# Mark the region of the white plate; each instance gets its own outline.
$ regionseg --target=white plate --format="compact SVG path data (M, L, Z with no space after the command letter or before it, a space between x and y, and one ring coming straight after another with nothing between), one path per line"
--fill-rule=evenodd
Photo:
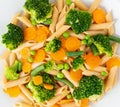
M25 1L26 0L0 0L0 35L6 32L6 26L10 21L13 15L17 12L23 9L22 8L22 7ZM119 78L119 82L115 87L114 89L113 87L113 90L107 93L102 100L92 105L94 106L91 107L120 107L120 80ZM120 35L120 0L102 0L101 6L105 8L106 9L108 10L106 11L112 11L113 13L114 18L115 22L116 35ZM12 99L8 97L9 96L3 93L1 87L0 89L0 107L13 107L13 105L16 101L18 99ZM90 3L94 0L82 0L89 5L90 5ZM0 55L4 49L2 45L0 43ZM3 70L0 70L0 76L1 78L2 71ZM120 47L118 53L120 56ZM1 36L0 38L1 40ZM1 62L0 64L1 65ZM1 68L1 66L0 67Z

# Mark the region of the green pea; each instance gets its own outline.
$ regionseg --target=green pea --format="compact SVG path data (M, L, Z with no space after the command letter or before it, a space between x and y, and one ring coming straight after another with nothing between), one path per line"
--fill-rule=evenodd
M58 64L57 66L57 70L62 70L64 67L64 65L62 64Z
M64 66L64 70L69 70L70 69L70 65L67 63L65 63Z
M34 56L35 54L36 56L36 51L35 50L31 50L30 53L30 54Z
M72 4L72 1L70 0L66 0L66 5L68 5L68 6Z
M63 35L64 38L68 38L70 36L69 33L70 32L64 32Z
M64 77L63 73L59 72L57 75L58 78L63 78Z
M28 59L29 62L33 62L33 57L31 56L29 56Z
M69 93L67 96L67 99L71 99L72 97L71 93L70 95Z
M102 70L101 75L105 77L106 76L109 74L105 71L103 71Z

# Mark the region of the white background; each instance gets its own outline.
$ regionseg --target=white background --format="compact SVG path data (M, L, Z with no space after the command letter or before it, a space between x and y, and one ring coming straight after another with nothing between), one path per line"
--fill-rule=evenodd
M7 31L6 26L9 22L10 23L12 16L17 12L21 11L22 9L23 3L24 5L25 0L0 0L0 35L2 34L6 32ZM113 90L107 93L102 100L92 105L94 106L91 107L120 107L120 80L119 78L119 82L113 89ZM102 0L101 6L105 8L106 9L108 10L106 11L112 11L113 13L114 18L115 22L115 27L116 31L115 32L116 35L120 35L120 0ZM0 89L0 107L13 107L14 102L19 99L12 99L7 96L9 95L4 94L1 88ZM0 55L3 52L5 48L0 44ZM89 5L90 5L90 3L94 0L82 0ZM1 65L2 63L0 62L0 76L1 78L2 70ZM118 53L120 56L120 47ZM1 36L0 36L0 40L1 40Z

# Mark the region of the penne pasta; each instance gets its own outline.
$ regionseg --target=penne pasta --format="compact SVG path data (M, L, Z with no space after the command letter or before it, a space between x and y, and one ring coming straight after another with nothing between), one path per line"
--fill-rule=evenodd
M31 50L36 50L42 48L44 46L44 42L39 42L41 43L38 43L30 47Z
M113 52L114 56L116 54L118 47L118 42L117 44L116 42L112 44Z
M106 16L106 21L109 22L113 21L112 14L110 11ZM108 30L108 34L111 35L113 35L115 31L114 30L114 26L112 25Z
M83 10L88 10L88 7L80 0L72 0L73 3L75 3L75 6L80 9Z
M113 24L113 22L108 22L106 23L96 24L92 24L89 29L90 30L100 30L109 29Z
M12 52L9 57L9 64L11 67L14 63L16 59L16 54Z
M86 47L86 46L82 44L80 47L80 51L84 51Z
M26 97L33 103L34 103L34 101L32 93L23 85L19 85L20 88L23 93L23 95L24 93Z
M70 9L74 9L75 7L75 3L72 3L69 8Z
M57 75L59 72L56 70L52 70L49 72L47 72L48 74L53 75Z
M3 85L5 86L3 87L8 88L13 87L19 85L28 83L30 80L30 76L25 76L27 77L23 77L13 81L9 81Z
M16 107L33 107L33 106L23 102L18 102L13 106Z
M29 75L31 73L27 72L21 72L20 75L20 77L24 77Z
M60 29L51 35L47 40L47 41L51 41L52 40L56 37L58 38L59 37L66 31L71 27L67 25L63 25Z
M90 7L88 11L88 12L92 13L99 5L101 1L102 0L94 0L94 1Z
M11 52L12 51L7 50L6 51L1 54L3 55L0 55L0 60L3 59L7 60L7 59L9 56Z
M80 84L79 83L74 81L74 79L73 81L68 71L62 70L62 72L67 79L76 87Z
M21 14L21 12L17 12L19 13L16 13L14 17L12 19L11 23L15 25L19 24L18 23L18 21L17 16L18 18Z
M56 0L56 6L59 12L61 12L63 8L64 4L64 0Z
M111 58L109 56L105 55L101 58L101 64L99 65L103 65Z
M76 106L75 102L70 102L72 103L62 104L61 107L79 107L77 106Z
M28 27L34 27L30 20L26 17L25 16L21 16L16 18Z
M55 5L53 9L53 13L52 20L53 20L49 27L50 30L53 34L55 32L55 28L57 27L55 27L58 20L59 12L57 8L56 7Z

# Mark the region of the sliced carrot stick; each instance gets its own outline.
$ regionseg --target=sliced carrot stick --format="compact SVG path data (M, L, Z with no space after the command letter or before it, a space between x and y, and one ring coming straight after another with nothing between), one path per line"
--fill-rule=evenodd
M24 47L26 48L23 48L20 52L21 57L24 59L28 59L28 58L30 54L30 49L28 47Z
M97 23L104 23L106 20L106 16L105 11L101 8L97 9L93 12L93 20Z
M79 107L88 107L89 103L89 99L87 98L85 98L81 100L81 106Z
M86 55L86 60L85 60L88 66L92 69L93 69L100 65L101 61L100 57L98 56L93 56L95 55L91 52Z
M18 86L13 87L9 88L8 88L4 90L10 97L18 97L19 96L21 92Z
M43 83L43 79L42 76L35 76L34 78L33 76L33 81L35 85L39 85Z
M82 76L82 71L80 70L73 71L73 69L70 70L70 75L73 80L77 82L80 80L81 80L81 79L83 75Z
M51 90L55 87L54 86L50 84L46 84L44 83L43 85L45 89L50 90Z
M118 57L114 57L110 58L106 63L106 66L109 71L112 67L116 66L120 66L120 58Z
M66 53L64 49L62 48L56 52L51 52L50 55L52 59L57 61L64 60L66 56Z
M80 40L78 38L70 36L66 41L65 44L66 49L69 51L75 51L79 49L80 47Z
M32 67L32 64L28 62L23 62L22 65L22 71L27 73L31 71Z
M39 49L39 51L38 49L34 58L34 62L42 62L45 58L46 54L44 50L45 49Z
M36 36L36 28L34 27L28 27L30 28L26 28L24 31L24 39L27 40L34 40L34 39Z

